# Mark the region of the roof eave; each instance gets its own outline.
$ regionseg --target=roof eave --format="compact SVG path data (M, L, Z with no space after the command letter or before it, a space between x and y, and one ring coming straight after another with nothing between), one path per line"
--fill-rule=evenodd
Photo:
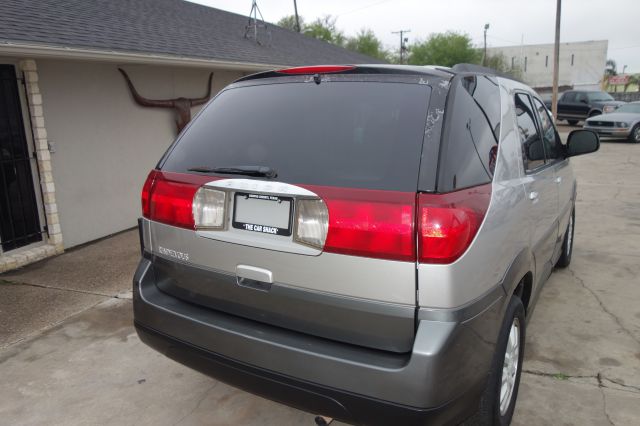
M289 64L274 64L254 63L178 56L147 53L103 50L77 47L68 47L40 44L34 44L15 42L0 42L0 55L4 55L16 57L63 59L144 64L189 67L210 68L249 71L262 71L285 67Z

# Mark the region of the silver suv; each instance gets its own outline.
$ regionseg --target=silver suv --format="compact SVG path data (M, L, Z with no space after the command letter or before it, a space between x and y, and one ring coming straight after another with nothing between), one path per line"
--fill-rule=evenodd
M142 192L143 217L140 221L142 257L134 278L134 321L141 340L170 358L243 389L313 413L358 424L393 424L456 423L469 418L482 424L508 423L513 416L524 350L526 324L542 286L555 266L568 266L572 251L576 186L568 157L598 150L599 140L593 131L575 130L564 146L543 103L528 86L468 64L450 68L379 66L316 66L265 72L241 78L218 94L185 129L149 175Z

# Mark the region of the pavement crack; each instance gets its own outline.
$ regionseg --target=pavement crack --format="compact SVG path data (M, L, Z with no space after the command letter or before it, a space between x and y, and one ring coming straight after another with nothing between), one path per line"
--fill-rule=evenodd
M620 381L608 378L601 375L601 379L604 381L607 381L614 384L625 388L630 389L629 392L638 393L640 393L640 386L630 385L624 383ZM603 384L602 387L607 387L607 386ZM614 389L616 388L611 388Z
M595 379L598 377L595 375L569 375L562 373L548 373L536 370L528 370L522 369L522 373L539 376L553 378L558 380L577 379L582 379L586 378Z
M582 287L589 292L598 303L603 311L611 317L621 330L625 332L629 337L639 345L640 345L640 340L628 329L624 326L619 318L612 312L607 308L594 290L587 286L584 280L578 276L576 272L571 268L567 268L567 269L571 275L575 278Z
M218 384L220 382L216 381L215 381L213 385L212 385L204 391L202 395L199 399L194 407L187 413L179 419L174 423L173 422L173 426L177 426L194 413L201 405L206 398L210 391L214 389Z
M85 290L66 288L61 287L44 285L13 281L2 279L1 282L5 284L13 285L17 285L28 286L32 287L49 289L62 291L100 296L110 298L119 298L117 294L109 294Z
M604 386L602 377L600 373L597 374L598 386L602 395L603 403L603 411L610 425L615 426L615 424L611 419L609 415L607 410L607 406L606 395L604 389L607 386Z

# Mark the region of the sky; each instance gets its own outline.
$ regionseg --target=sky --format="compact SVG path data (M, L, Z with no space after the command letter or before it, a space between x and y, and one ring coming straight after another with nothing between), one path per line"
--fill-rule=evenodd
M556 0L328 0L298 0L298 13L308 22L325 15L337 17L336 26L347 35L354 35L362 28L371 28L387 48L397 49L399 45L399 35L390 33L400 30L408 30L409 43L427 38L430 33L452 30L469 34L477 47L483 46L483 28L486 23L491 24L487 34L487 46L493 46L550 43L554 42ZM562 5L561 42L569 42L593 40L609 40L608 57L616 61L620 73L627 64L626 72L640 72L640 0L563 0ZM277 22L282 16L294 14L293 0L256 0L266 22ZM252 0L190 0L199 3L247 16L251 9Z

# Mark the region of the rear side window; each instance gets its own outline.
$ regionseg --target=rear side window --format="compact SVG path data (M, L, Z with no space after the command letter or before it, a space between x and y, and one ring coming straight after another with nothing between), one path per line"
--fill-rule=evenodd
M531 104L529 96L518 92L515 96L516 117L519 135L522 144L524 165L526 171L531 171L543 165L545 161L544 150L536 125L535 113Z
M344 81L315 83L305 82L256 85L228 89L215 98L191 125L166 158L162 170L186 172L193 167L267 166L276 170L277 180L289 183L390 190L416 191L420 158L430 92L429 86L419 84ZM230 178L243 176L223 175Z
M493 77L472 75L460 77L454 81L452 91L447 108L447 121L443 145L439 191L444 192L486 183L490 181L495 168L500 129L501 106L499 86Z

